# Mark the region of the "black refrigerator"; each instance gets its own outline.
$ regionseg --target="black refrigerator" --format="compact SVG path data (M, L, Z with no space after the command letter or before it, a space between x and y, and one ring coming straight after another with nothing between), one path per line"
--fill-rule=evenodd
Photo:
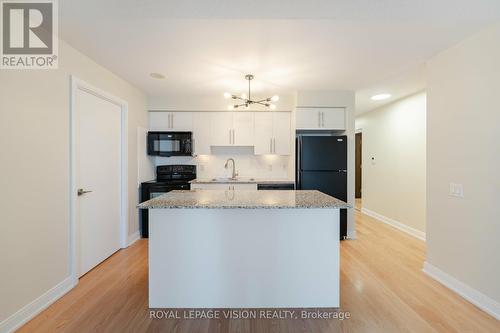
M317 190L341 200L347 202L347 136L316 136L298 135L296 139L296 189L301 190ZM340 239L344 239L347 235L347 209L340 209Z

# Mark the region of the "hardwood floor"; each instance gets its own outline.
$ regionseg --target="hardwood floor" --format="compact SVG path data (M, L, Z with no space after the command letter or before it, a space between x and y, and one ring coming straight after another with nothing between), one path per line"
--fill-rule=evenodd
M352 317L343 321L332 319L240 319L236 320L206 319L189 320L185 319L150 319L147 304L147 240L140 240L130 247L117 253L83 277L77 287L21 328L18 332L357 332L496 332L500 332L500 322L488 315L424 274L421 270L424 261L425 243L375 220L355 210L358 240L341 242L341 311L348 311Z

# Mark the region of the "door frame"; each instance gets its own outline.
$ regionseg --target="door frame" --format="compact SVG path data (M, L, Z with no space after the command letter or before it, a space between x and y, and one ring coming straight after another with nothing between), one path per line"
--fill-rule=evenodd
M78 274L78 259L77 242L78 230L76 222L77 193L76 172L76 156L77 150L76 143L76 95L78 90L86 92L119 106L121 109L121 126L120 177L120 244L121 248L127 248L128 222L128 185L127 178L128 172L127 168L128 164L128 103L123 100L85 82L71 74L70 79L71 92L70 93L70 148L70 195L69 210L70 214L69 223L70 238L69 246L70 252L69 261L70 273L74 286L78 283L79 279Z

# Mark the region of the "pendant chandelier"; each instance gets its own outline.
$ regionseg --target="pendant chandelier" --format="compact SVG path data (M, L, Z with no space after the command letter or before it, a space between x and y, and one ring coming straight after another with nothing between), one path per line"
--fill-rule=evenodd
M226 92L224 94L224 99L231 99L236 100L234 104L228 106L228 110L232 110L240 108L249 108L251 104L256 104L264 106L272 110L276 110L276 105L270 102L276 102L279 100L279 96L275 95L271 97L259 100L251 100L251 81L255 77L251 74L245 75L245 79L248 80L248 96L245 92L239 96Z

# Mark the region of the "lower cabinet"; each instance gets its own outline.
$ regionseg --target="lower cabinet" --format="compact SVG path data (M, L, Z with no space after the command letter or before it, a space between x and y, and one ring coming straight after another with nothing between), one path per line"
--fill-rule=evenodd
M212 183L208 184L192 183L191 185L191 189L215 190L257 190L257 184L251 183L230 183L232 184L224 183Z

